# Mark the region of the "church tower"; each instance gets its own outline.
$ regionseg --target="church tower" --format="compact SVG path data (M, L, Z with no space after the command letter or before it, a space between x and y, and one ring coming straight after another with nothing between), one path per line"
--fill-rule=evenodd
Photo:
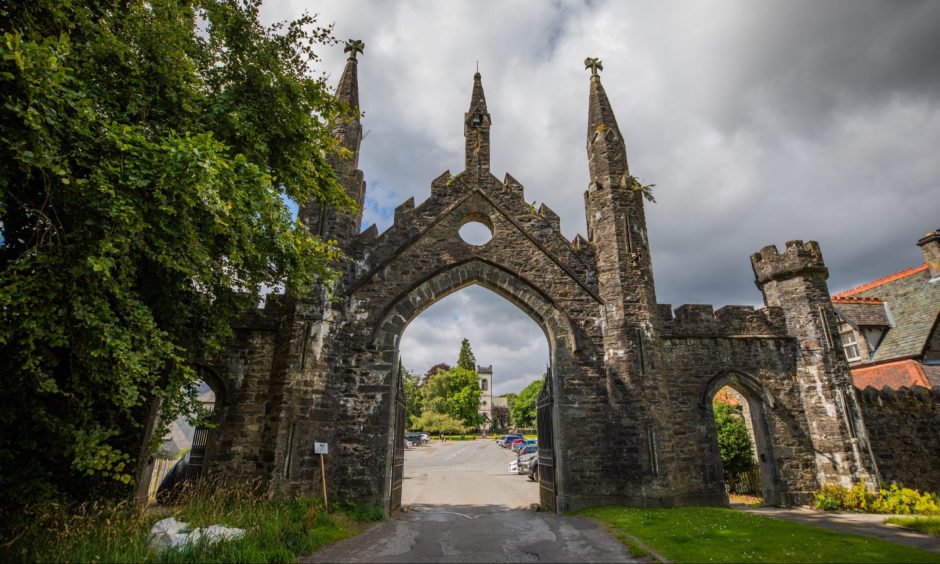
M339 145L348 152L348 158L343 158L334 154L329 157L329 161L346 193L358 206L358 211L351 213L342 213L329 206L317 201L308 202L301 210L300 217L314 235L318 235L324 240L336 240L345 251L360 230L366 185L362 171L358 169L362 130L359 114L359 94L357 70L357 55L364 51L364 43L359 40L348 40L344 49L349 55L337 88L336 97L355 111L355 117L342 120L332 126L332 132Z

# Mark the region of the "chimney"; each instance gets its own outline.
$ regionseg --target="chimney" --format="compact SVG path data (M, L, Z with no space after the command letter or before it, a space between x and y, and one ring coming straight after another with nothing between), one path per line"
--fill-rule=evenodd
M917 243L921 248L932 280L940 279L940 229L927 233L925 237L921 238Z

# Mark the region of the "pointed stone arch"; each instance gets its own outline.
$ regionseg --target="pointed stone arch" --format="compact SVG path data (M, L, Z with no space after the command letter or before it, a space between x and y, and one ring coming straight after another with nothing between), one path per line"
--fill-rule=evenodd
M767 411L774 409L775 404L773 396L758 379L741 370L730 368L717 373L707 383L700 398L700 407L708 411L709 415L708 419L714 427L714 416L712 412L712 401L721 388L730 387L743 396L747 404L754 441L754 446L760 471L764 505L778 505L782 503L780 479L774 456L775 438L772 433Z

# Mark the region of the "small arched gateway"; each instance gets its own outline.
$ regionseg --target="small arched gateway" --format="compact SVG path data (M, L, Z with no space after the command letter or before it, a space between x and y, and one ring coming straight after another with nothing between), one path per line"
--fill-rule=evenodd
M430 196L417 207L411 199L396 208L393 226L380 235L374 226L360 233L360 216L341 216L312 204L300 212L312 232L339 241L350 257L332 300L319 290L300 298L270 296L265 308L243 319L231 348L214 363L231 393L211 471L266 480L272 493L319 489L320 469L313 442L328 442L327 475L332 497L382 502L394 513L400 484L395 448L403 420L400 410L399 341L408 322L437 300L468 285L479 284L501 295L529 315L543 330L550 344L551 366L538 417L544 469L540 472L542 503L560 511L611 503L645 506L727 503L709 404L713 386L733 381L758 404L773 480L767 492L769 503L803 503L820 483L870 479L870 464L857 439L865 434L844 358L830 335L835 322L826 284L826 270L816 243L789 242L783 254L769 246L750 259L768 308L683 306L675 310L656 301L644 210L643 190L629 174L624 140L598 74L600 62L591 58L586 145L591 176L584 194L588 237L565 240L559 229L559 216L545 205L536 210L525 201L522 185L508 174L501 180L490 174L489 115L479 72L474 76L470 106L464 117L465 167L459 174L444 173L431 183ZM353 158L333 163L350 196L362 204L366 185L357 166L362 127L357 119L338 124L333 132ZM358 108L357 56L362 44L354 42L336 95ZM460 229L469 223L483 224L491 237L463 240Z

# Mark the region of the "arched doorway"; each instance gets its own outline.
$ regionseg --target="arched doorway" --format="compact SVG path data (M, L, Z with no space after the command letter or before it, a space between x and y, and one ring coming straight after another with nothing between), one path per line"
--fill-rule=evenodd
M498 417L499 432L487 433L494 420L493 402L508 412L507 392L513 392L512 399L520 392L525 391L517 406L520 419L513 431L525 432L527 439L534 440L535 422L535 399L549 361L548 343L544 331L516 306L499 295L477 284L472 284L439 299L415 317L404 329L399 347L403 372L407 446L397 463L402 463L402 505L417 511L492 511L525 508L539 502L538 485L523 474L509 472L518 457L510 448L500 448L495 439L509 431L505 427L507 412ZM467 356L460 367L457 353L465 348L475 356L472 370L467 369ZM465 400L475 392L481 397L475 407ZM448 425L452 430L443 432L427 425ZM421 432L428 435L429 444L420 444ZM538 453L530 453L523 461L536 457Z
M718 374L710 381L702 398L703 407L707 410L710 431L714 444L718 443L714 404L716 397L725 396L726 401L739 403L740 412L751 438L760 479L760 491L763 505L778 505L782 503L780 491L779 475L774 459L772 438L769 429L766 410L774 406L772 398L755 378L743 372L728 370Z
M156 451L149 455L148 464L144 466L140 483L146 493L138 496L143 503L170 503L183 485L195 486L202 477L207 464L215 452L217 438L215 429L222 420L223 408L225 401L225 389L220 379L209 369L199 366L198 371L200 378L191 384L196 404L192 411L181 415L169 423L161 422L162 414L157 411L148 427L162 433L161 441Z
M438 301L474 283L489 290L513 304L535 322L545 335L548 345L550 366L548 377L553 383L568 376L576 380L581 373L581 368L575 358L575 333L567 317L539 291L506 270L482 260L471 260L439 271L433 277L399 297L385 313L374 334L373 343L379 365L394 366L397 374L401 355L400 347L402 334L411 322L424 311ZM556 507L556 495L564 494L557 476L564 468L564 463L553 454L557 452L555 435L546 423L539 428L539 451L552 453L553 459L544 466L553 471L539 471L540 484L551 487L540 487L540 504L553 509ZM397 444L391 444L387 461L388 489L390 511L395 512L400 506L402 472L398 467L404 462L397 451ZM401 409L392 409L388 421L391 437L402 436L404 421ZM542 420L553 427L559 417L554 405L547 405L551 417L542 416ZM399 376L396 383L396 388L401 386Z

